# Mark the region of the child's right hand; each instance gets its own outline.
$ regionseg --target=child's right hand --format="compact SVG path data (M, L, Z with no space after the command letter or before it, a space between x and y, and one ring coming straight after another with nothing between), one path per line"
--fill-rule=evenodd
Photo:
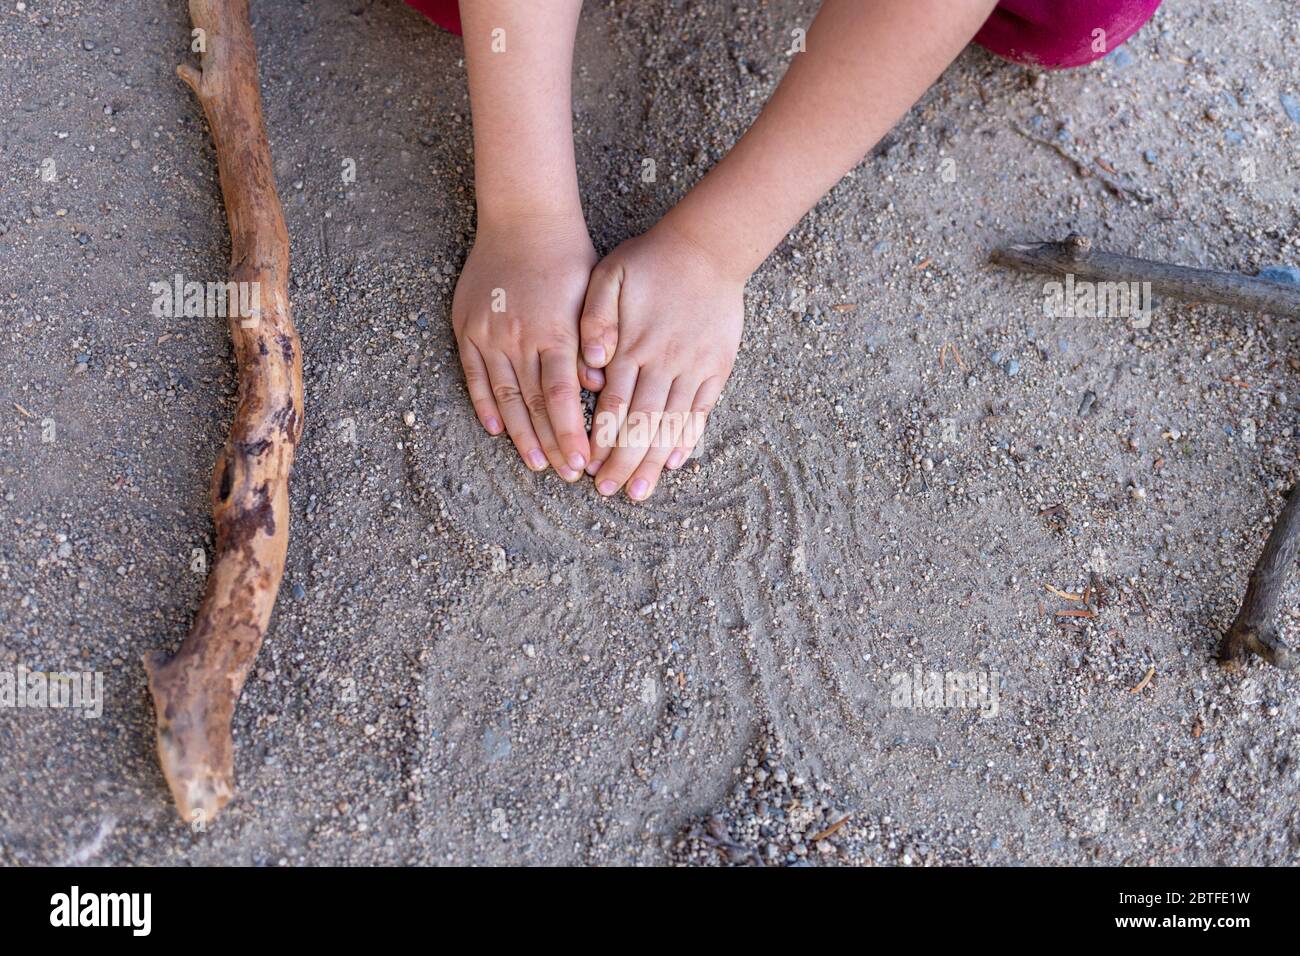
M470 395L480 422L493 436L507 430L525 464L534 471L544 470L549 462L566 481L577 481L591 457L578 384L578 323L591 270L598 259L584 223L579 217L576 221L513 221L506 227L481 226L457 285L452 306L453 326Z

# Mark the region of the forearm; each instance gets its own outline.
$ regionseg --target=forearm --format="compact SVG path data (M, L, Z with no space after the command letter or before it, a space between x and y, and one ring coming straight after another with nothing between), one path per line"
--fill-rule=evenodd
M719 259L719 267L741 279L753 272L805 213L891 129L973 36L995 6L995 0L825 0L807 36L807 52L797 54L782 83L755 123L731 152L662 221Z
M473 121L477 204L480 225L524 219L581 216L572 131L571 79L574 41L582 0L460 0Z

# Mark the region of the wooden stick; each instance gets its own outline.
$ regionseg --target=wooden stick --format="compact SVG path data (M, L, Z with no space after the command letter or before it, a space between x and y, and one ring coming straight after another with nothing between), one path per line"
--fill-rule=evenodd
M1286 502L1266 542L1260 557L1250 576L1241 609L1222 641L1219 653L1220 664L1229 669L1237 669L1245 655L1252 653L1281 668L1290 669L1295 665L1295 656L1278 637L1275 618L1282 592L1300 551L1300 494L1295 486L1290 491Z
M1010 245L994 251L991 258L994 263L1026 271L1062 275L1073 275L1078 279L1106 282L1149 282L1153 293L1189 301L1214 303L1281 316L1300 317L1300 287L1236 273L1186 267L1095 250L1087 237L1071 234L1065 241Z
M188 822L210 821L234 794L234 765L231 723L234 707L266 633L283 572L288 540L288 478L303 425L301 353L288 302L289 251L262 115L255 50L246 0L189 0L191 20L205 44L200 71L184 64L176 71L195 93L206 115L216 149L221 187L231 236L231 281L250 284L259 306L246 315L232 315L228 321L239 372L237 409L228 439L218 459L210 490L217 545L206 591L189 636L172 659L158 651L144 657L157 715L159 759L181 816Z

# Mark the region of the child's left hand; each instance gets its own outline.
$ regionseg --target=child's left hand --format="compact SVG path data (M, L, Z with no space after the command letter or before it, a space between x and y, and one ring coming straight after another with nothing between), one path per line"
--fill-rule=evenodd
M642 501L652 493L664 467L679 468L689 457L734 365L742 331L744 281L725 274L704 250L681 234L662 223L640 237L625 242L597 265L591 276L581 322L582 355L586 365L604 372L592 430L592 458L586 472L594 475L597 490L608 497L624 486L630 499Z

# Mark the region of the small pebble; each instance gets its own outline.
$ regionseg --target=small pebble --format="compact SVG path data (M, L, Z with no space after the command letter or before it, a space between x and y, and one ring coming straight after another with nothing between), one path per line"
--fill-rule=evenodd
M1281 93L1279 97L1282 106L1287 116L1295 123L1300 124L1300 99L1287 93Z
M1280 283L1292 285L1300 285L1300 269L1293 266L1279 265L1271 265L1261 269L1258 274L1258 278Z

